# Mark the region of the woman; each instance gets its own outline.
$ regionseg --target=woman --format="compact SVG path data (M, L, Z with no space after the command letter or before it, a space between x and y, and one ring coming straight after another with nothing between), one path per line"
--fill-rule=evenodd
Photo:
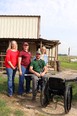
M44 45L41 49L41 59L44 60L46 65L48 64L48 57L46 53L46 47Z
M14 80L14 79L16 72L18 64L18 59L19 51L17 50L18 48L17 42L15 41L11 41L8 48L6 52L5 65L8 78L8 96L11 97L12 97L12 96L14 92L15 87Z
M20 52L18 60L19 76L19 84L18 93L19 95L23 95L24 93L24 74L28 74L29 72L29 67L31 60L31 53L29 51L29 44L26 42L24 42L22 46L23 50L21 51ZM29 93L30 91L30 82L31 78L27 76L25 77L26 81L26 93Z

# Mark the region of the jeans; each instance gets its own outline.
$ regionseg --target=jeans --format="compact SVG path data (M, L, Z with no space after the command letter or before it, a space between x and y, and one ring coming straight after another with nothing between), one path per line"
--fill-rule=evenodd
M30 88L31 76L27 76L25 77L26 81L26 93L29 93L30 92Z
M21 95L24 93L24 76L26 80L26 91L27 93L30 89L30 79L27 75L26 78L24 75L29 73L29 70L23 66L21 66L22 73L23 74L19 76L19 81L18 94Z
M39 78L35 75L33 73L32 78L32 92L33 96L36 96L37 92L38 82L40 78ZM47 80L46 81L45 83L46 83L48 79L46 75L42 77L43 80Z
M8 78L8 83L7 81L8 85L8 94L9 96L13 95L15 88L14 79L16 72L17 69L13 70L12 68L6 68L6 70Z

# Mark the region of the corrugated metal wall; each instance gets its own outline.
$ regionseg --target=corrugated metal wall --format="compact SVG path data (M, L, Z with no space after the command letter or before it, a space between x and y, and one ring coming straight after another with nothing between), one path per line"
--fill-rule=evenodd
M40 27L40 16L33 16L35 17L31 16L0 16L0 38L33 38L31 39L35 38L39 38L39 34L40 35L39 33L40 29L39 31Z

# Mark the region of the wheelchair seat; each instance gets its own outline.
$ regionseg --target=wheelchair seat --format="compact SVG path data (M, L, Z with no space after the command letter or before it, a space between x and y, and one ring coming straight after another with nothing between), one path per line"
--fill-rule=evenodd
M68 113L71 108L72 94L72 87L71 86L67 84L67 86L65 80L57 77L50 77L44 88L44 90L43 88L41 92L40 101L42 106L45 107L48 105L52 97L52 96L59 95L57 96L62 96L64 101L64 105L65 113Z
M49 91L53 93L51 94L59 95L63 95L65 90L65 83L63 79L54 77L50 77L52 78L49 78L48 87L49 85Z

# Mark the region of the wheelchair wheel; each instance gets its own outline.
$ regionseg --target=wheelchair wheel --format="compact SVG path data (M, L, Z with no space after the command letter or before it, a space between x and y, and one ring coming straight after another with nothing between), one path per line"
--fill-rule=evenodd
M46 91L45 92L45 87L44 85L41 91L40 98L40 102L42 107L46 107L48 104L49 103L47 97L45 93Z
M71 108L72 95L72 87L71 86L67 86L65 91L64 100L64 105L65 113L68 113Z

